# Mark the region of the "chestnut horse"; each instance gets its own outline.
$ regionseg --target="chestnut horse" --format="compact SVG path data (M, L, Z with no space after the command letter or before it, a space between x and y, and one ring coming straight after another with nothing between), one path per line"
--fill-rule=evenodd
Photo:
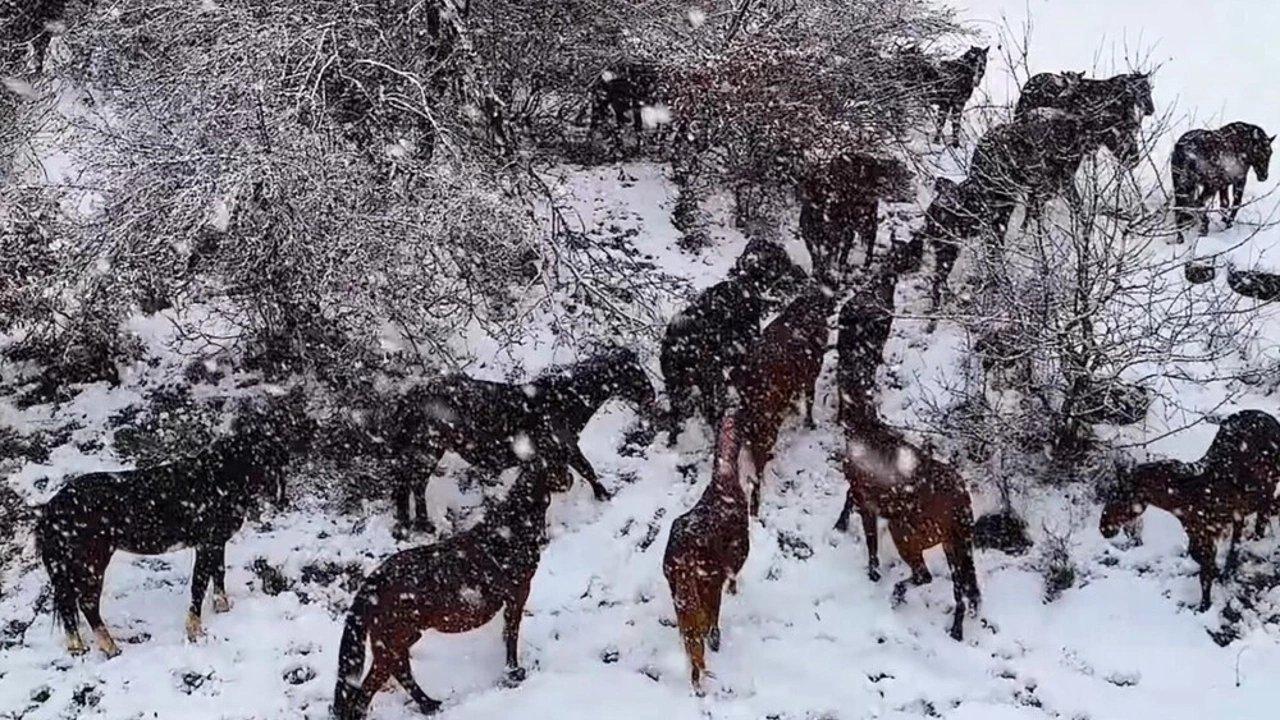
M844 469L849 486L845 503L835 526L838 531L847 531L850 513L856 507L861 517L867 545L870 580L879 581L877 518L886 517L896 548L913 573L909 580L901 580L894 586L893 601L895 605L903 602L908 585L923 585L933 580L923 556L925 550L941 544L951 569L956 608L950 634L956 640L963 639L963 620L968 598L972 612L976 613L981 600L973 559L974 519L970 496L960 475L953 469L912 444L877 419L867 417L848 429Z
M663 570L671 589L679 630L692 667L691 676L693 686L701 692L701 676L706 673L705 645L714 652L719 650L720 640L719 618L722 595L727 583L730 592L736 591L735 578L745 562L749 551L749 524L748 505L736 418L730 413L723 419L719 431L711 481L694 507L676 519L672 525L663 562Z
M333 711L338 720L363 719L374 694L393 676L427 715L439 710L440 702L426 695L411 673L409 651L425 630L459 633L477 629L503 610L508 680L518 683L525 675L517 660L519 626L545 538L544 526L551 493L567 491L572 485L566 466L557 459L539 457L524 467L503 504L487 512L482 521L470 529L434 544L394 553L365 579L349 610L341 640ZM366 639L373 651L372 667L363 675Z
M1177 516L1188 537L1190 554L1200 567L1201 599L1199 611L1210 608L1212 583L1217 576L1216 540L1230 528L1231 538L1224 569L1228 575L1235 569L1238 544L1245 516L1256 513L1255 535L1261 536L1266 528L1275 502L1274 495L1280 475L1280 422L1265 412L1248 410L1233 414L1224 421L1204 457L1195 463L1166 460L1143 464L1121 472L1115 486L1109 494L1100 521L1100 532L1107 538L1114 537L1121 528L1132 523L1152 504Z
M829 334L827 319L833 310L834 299L830 289L815 284L799 296L765 328L760 339L749 352L741 372L734 384L740 392L739 423L743 447L749 453L752 469L751 515L759 513L761 479L770 460L779 430L798 399L805 404L804 416L808 427L814 427L812 415L816 381L821 369Z

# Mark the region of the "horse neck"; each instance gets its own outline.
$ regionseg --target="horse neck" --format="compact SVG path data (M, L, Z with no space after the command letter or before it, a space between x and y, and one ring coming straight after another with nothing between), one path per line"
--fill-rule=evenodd
M492 530L486 534L489 544L505 548L537 549L542 541L546 512L550 503L550 497L534 470L524 469L513 485L506 500L496 508L483 522Z
M1167 472L1149 476L1136 485L1135 493L1137 501L1171 511L1186 506L1194 499L1188 496L1189 486L1199 479L1200 474L1193 464L1180 463L1169 467Z
M556 402L561 412L557 420L576 427L584 426L603 403L617 391L604 380L612 368L607 362L579 369L575 373L563 378L556 378L551 381L547 392Z
M747 498L742 476L742 457L743 449L739 433L743 430L736 415L725 421L718 433L716 450L713 462L711 483L704 497L709 497L717 505L742 508L745 513Z

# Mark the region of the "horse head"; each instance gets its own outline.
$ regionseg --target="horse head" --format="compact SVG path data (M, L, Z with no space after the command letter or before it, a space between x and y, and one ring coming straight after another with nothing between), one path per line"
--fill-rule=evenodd
M1259 181L1266 181L1269 174L1269 166L1272 153L1272 144L1275 139L1275 135L1268 136L1261 128L1254 126L1252 130L1251 144L1248 152L1250 165L1252 166Z
M608 352L604 362L605 370L603 380L615 396L623 398L632 403L643 413L651 413L655 402L655 391L635 352L628 348L618 348Z
M1154 114L1155 110L1152 95L1152 85L1150 79L1150 73L1134 73L1124 77L1126 90L1132 99L1135 107L1141 114L1140 116L1149 116Z
M741 276L759 293L769 290L790 294L805 280L805 273L790 258L784 249L778 244L757 238L753 238L748 243L731 270L731 274Z
M1126 112L1117 117L1097 116L1087 124L1086 132L1093 136L1089 145L1095 147L1101 145L1106 147L1116 159L1127 168L1134 168L1141 159L1140 125L1136 118L1131 118Z
M1104 495L1104 506L1099 525L1099 531L1106 538L1113 538L1124 527L1132 524L1145 511L1147 504L1140 491L1140 484L1134 476L1144 466L1118 468L1115 483Z
M962 58L963 62L973 71L973 81L975 85L980 82L985 72L988 58L989 46L982 47L972 46L965 53Z

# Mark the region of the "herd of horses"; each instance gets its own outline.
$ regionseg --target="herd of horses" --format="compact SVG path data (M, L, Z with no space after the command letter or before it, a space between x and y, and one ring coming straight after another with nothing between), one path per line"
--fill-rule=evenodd
M696 689L706 673L706 649L719 650L721 605L749 554L751 518L760 516L762 488L781 428L794 417L813 427L816 383L828 349L829 319L836 314L836 421L843 443L838 464L849 486L834 527L844 532L856 510L865 533L869 578L879 581L878 524L882 517L911 576L896 583L891 600L901 603L909 587L931 582L923 552L941 546L950 567L956 605L949 634L962 640L965 615L977 613L981 595L974 559L975 521L966 481L957 470L880 418L876 377L894 321L895 287L900 276L920 268L925 238L932 242L943 281L963 239L988 230L1003 234L1015 203L1036 207L1059 195L1075 203L1072 178L1083 157L1105 146L1122 164L1136 161L1141 118L1154 112L1149 76L1134 73L1099 81L1064 72L1030 79L1011 123L989 131L977 145L967 180L939 180L921 232L909 242L897 242L872 266L878 202L906 194L911 178L883 158L848 152L831 161L832 174L803 186L801 229L814 261L811 278L777 244L750 241L725 279L701 292L667 326L658 355L669 405L664 425L672 447L692 416L700 415L715 436L710 480L696 504L672 523L662 564ZM505 499L469 530L392 555L364 580L347 613L340 643L333 713L343 719L364 717L373 695L394 677L426 714L441 706L416 684L408 652L426 629L455 633L473 630L503 612L508 680L524 678L518 656L519 624L545 541L545 517L553 493L569 490L572 471L588 482L599 501L610 495L577 445L583 428L607 401L619 397L635 405L644 419L657 421L656 394L634 350L611 348L579 363L557 367L527 383L497 383L452 374L404 392L377 427L377 447L394 460L395 514L401 524L429 530L423 492L442 454L451 450L484 472L519 471ZM227 611L224 546L260 500L284 498L283 467L308 450L317 430L295 413L242 411L227 434L196 457L156 467L71 477L45 507L37 526L37 544L52 584L54 608L72 654L87 651L78 631L81 612L107 656L120 652L98 611L105 570L115 550L155 555L186 547L197 550L186 633L197 639L207 584L214 583L214 611ZM1196 463L1161 461L1124 469L1105 503L1099 530L1110 537L1152 504L1180 517L1202 572L1202 608L1209 606L1217 537L1231 532L1230 571L1245 517L1256 514L1256 533L1265 531L1280 474L1280 422L1260 411L1245 411L1226 418L1205 458ZM1252 126L1234 124L1220 131L1187 133L1174 156L1176 186L1200 199L1232 186L1239 204L1244 166L1265 178L1271 139ZM955 123L986 68L986 48L973 48L960 58L922 73L937 89L931 100L943 124ZM633 110L625 86L651 82L647 76L623 73L612 78L598 110L613 110L620 122ZM845 292L849 243L860 236L866 246L867 280Z

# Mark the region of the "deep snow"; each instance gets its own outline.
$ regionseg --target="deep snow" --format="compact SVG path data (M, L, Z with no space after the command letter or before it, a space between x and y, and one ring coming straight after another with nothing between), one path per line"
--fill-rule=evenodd
M692 697L660 561L668 527L700 495L709 471L709 433L695 422L672 452L658 442L642 458L618 452L635 412L613 403L587 427L582 446L616 496L600 505L581 484L552 504L550 536L522 626L521 653L531 675L520 688L503 688L500 620L461 637L428 633L414 653L415 673L428 693L446 699L447 720L749 718L823 719L945 717L959 720L1196 718L1267 718L1280 701L1280 599L1274 591L1248 594L1236 641L1223 648L1210 637L1247 578L1274 566L1274 541L1251 542L1242 582L1215 590L1215 607L1203 616L1191 610L1199 589L1178 523L1158 510L1145 514L1145 545L1120 550L1096 532L1098 508L1076 488L1037 492L1017 500L1037 537L1071 531L1069 549L1081 578L1055 602L1046 605L1035 553L1019 559L984 550L976 560L986 603L962 644L945 636L951 593L941 553L928 555L938 579L895 610L888 607L891 584L906 574L884 532L885 580L868 582L862 539L831 530L845 487L830 458L836 447L829 390L835 356L827 357L816 432L792 423L784 432L764 489L763 521L752 526L752 550L736 595L724 602L724 648L708 660L716 677L706 698ZM189 551L152 558L117 555L108 574L102 614L123 643L122 656L67 658L49 615L38 616L20 639L6 632L0 650L0 718L324 718L331 698L340 626L351 588L317 571L353 565L366 572L397 548L387 504L371 503L361 517L332 517L301 497L295 510L246 527L228 547L230 614L206 614L207 639L187 644L182 629L192 557ZM1246 43L1270 10L1261 3L1215 3L1212 17L1199 2L1055 0L1028 5L1037 17L1034 69L1089 66L1104 37L1153 43L1169 59L1156 79L1157 102L1234 117L1254 106L1261 124L1280 119L1265 92L1265 43ZM560 170L558 182L587 227L635 228L634 242L659 266L701 288L721 278L745 241L736 231L716 227L714 248L694 258L677 250L669 215L675 192L659 166L637 165ZM884 413L908 424L927 393L938 392L957 372L961 338L945 327L925 338L922 321L903 318L886 353L886 371L907 379L905 391L884 393ZM171 367L128 373L120 390L92 387L57 414L83 424L72 440L92 439L110 413L140 399L140 388ZM501 356L481 337L469 337L480 377L500 377L513 365L530 374L574 354L545 333ZM48 498L63 475L115 463L66 445L46 465L18 468L8 483L32 503ZM0 624L28 623L46 578L29 560L0 580ZM432 482L432 513L438 520L479 507L479 494L458 492L455 473ZM1193 459L1208 446L1214 427L1202 424L1153 444L1151 453ZM397 688L375 699L373 718L418 718L407 696ZM974 0L970 13L980 20L1024 12L1022 1ZM47 408L20 412L0 402L0 423L28 427L46 420ZM269 596L253 566L260 559L281 571L290 588ZM1209 387L1185 404L1207 410L1216 404L1218 389ZM1215 19L1227 6L1258 18L1248 23ZM908 307L920 298L917 284L901 284L898 299ZM1154 415L1144 432L1159 435L1177 419ZM999 99L1001 68L993 61L985 86ZM723 198L709 203L719 226L729 225ZM1245 397L1243 403L1273 410L1269 398ZM149 347L160 347L162 329L151 327ZM994 499L978 492L977 510L990 509Z

